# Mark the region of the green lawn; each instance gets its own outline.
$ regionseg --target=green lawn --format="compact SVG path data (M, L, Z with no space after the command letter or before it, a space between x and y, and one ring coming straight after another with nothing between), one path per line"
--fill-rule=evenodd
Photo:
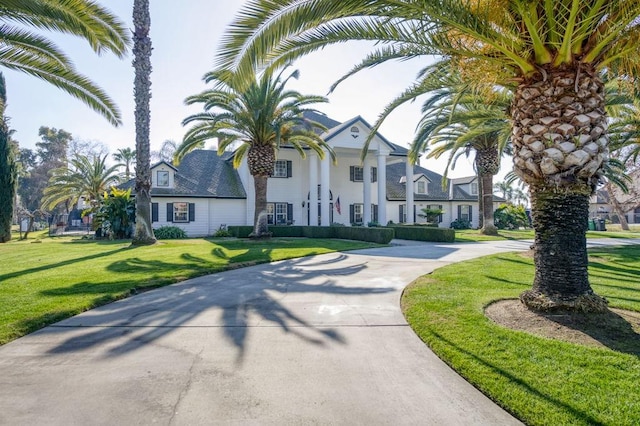
M355 241L316 239L294 239L280 238L264 241L208 239L166 240L152 246L132 248L128 241L97 241L66 237L33 239L12 242L0 245L0 333L0 345L55 322L94 307L126 296L137 291L169 284L194 277L240 266L338 251L372 247L377 245Z
M469 242L486 241L534 239L534 233L533 229L523 230L500 230L498 236L490 236L480 234L479 230L455 230L456 236L455 242ZM640 233L633 229L630 231L621 231L617 225L607 225L608 231L604 232L594 231L587 231L587 239L600 238L640 238Z
M640 425L640 335L632 332L627 342L609 343L609 348L595 348L548 339L498 326L485 317L483 310L492 301L516 297L531 285L534 271L532 260L517 254L500 254L444 267L419 279L405 290L402 302L406 318L419 336L444 360L468 380L506 409L528 424L537 425L593 424ZM611 306L640 312L640 246L590 251L590 275L594 291L608 298Z

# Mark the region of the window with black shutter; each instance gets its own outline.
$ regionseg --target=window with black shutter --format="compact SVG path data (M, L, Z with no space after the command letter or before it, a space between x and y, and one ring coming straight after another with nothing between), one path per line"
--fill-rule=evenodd
M358 166L350 166L350 181L357 182L362 182L363 180L363 168Z
M158 210L158 203L152 203L151 205L152 209L151 210L152 218L152 222L158 222L159 211Z
M188 208L188 221L191 222L195 221L195 203L189 203Z

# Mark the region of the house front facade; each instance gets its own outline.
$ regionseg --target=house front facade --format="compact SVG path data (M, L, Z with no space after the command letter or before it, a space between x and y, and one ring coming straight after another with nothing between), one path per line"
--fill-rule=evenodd
M443 189L441 175L409 163L406 149L392 143L377 133L372 137L365 161L361 160L362 147L371 131L371 126L360 117L341 123L320 114L312 114L308 117L323 124L329 129L321 136L336 153L337 164L333 164L328 154L322 159L309 150L304 160L296 150L285 146L279 149L272 177L268 181L267 202L267 217L270 225L293 225L328 226L332 224L351 226L365 226L369 224L405 223L426 222L422 209L442 209L438 218L439 226L448 228L455 219L467 220L473 227L477 227L479 214L476 177L448 181ZM152 218L154 227L173 225L184 229L190 237L211 235L224 226L253 224L255 198L253 181L245 160L237 170L233 168L231 153L220 156L212 150L196 150L186 155L178 166L163 162L152 166ZM122 186L133 186L133 181ZM496 208L501 200L496 198Z

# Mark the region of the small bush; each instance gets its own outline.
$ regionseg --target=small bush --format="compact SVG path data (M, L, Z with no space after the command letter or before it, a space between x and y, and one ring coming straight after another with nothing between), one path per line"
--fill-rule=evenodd
M455 232L453 229L426 227L428 226L413 226L409 225L407 226L395 226L392 228L395 232L395 238L401 239L412 240L436 242L454 242L455 238Z
M220 229L216 231L213 236L217 238L227 237L231 237L232 236L231 232L227 229Z
M185 231L179 227L173 226L163 226L154 230L154 234L156 238L161 240L170 239L186 239L187 235Z
M367 226L370 227L378 227L381 225L377 222L375 222L371 221L373 222L368 222Z
M463 230L464 229L469 229L471 228L471 224L470 222L466 220L457 219L452 222L451 223L450 228Z

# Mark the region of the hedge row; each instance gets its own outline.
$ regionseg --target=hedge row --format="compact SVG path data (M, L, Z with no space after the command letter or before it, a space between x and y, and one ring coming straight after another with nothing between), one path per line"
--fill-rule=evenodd
M445 228L438 228L422 226L402 225L394 225L393 228L395 232L395 238L409 240L427 241L436 242L455 242L455 232L453 229Z
M358 240L383 244L388 244L394 236L393 229L387 228L339 227L285 226L270 226L269 231L275 237L296 237L319 238L333 238ZM232 236L240 238L247 238L253 230L253 226L229 226L228 229Z
M436 228L420 226L401 226L396 225L391 227L351 227L333 226L329 227L313 226L295 226L270 226L269 231L275 237L296 237L319 238L334 238L358 240L383 244L387 244L394 238L413 240L440 242L453 242L455 238L455 233L453 229ZM253 230L253 226L229 226L228 229L232 236L239 238L247 238Z

